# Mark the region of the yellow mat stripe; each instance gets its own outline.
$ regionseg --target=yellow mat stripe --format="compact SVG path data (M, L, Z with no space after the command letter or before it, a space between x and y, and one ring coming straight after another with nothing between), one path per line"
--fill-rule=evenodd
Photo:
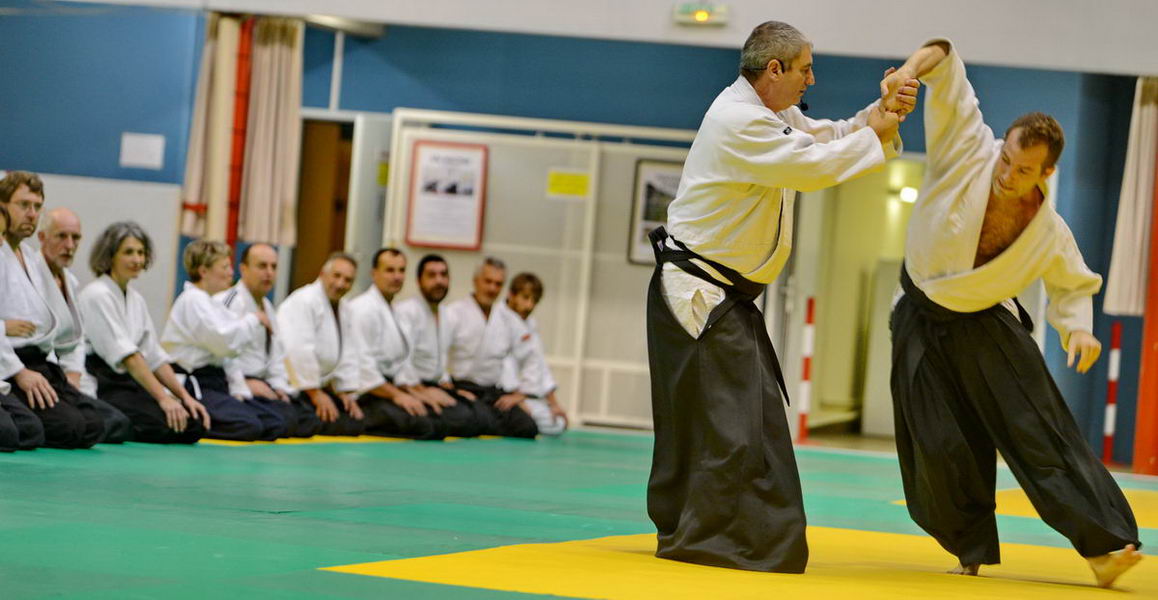
M1131 489L1122 489L1123 493L1133 510L1138 526L1142 528L1158 528L1158 491ZM996 514L1010 516L1026 517L1040 519L1039 515L1022 489L998 490L995 495L996 503ZM905 500L897 500L894 504L905 505Z
M308 438L284 438L273 441L254 441L250 442L212 439L203 439L198 443L221 446L255 446L276 444L282 445L349 443L389 443L414 441L408 439L371 436L315 436Z
M1002 544L1003 565L983 568L982 577L968 577L943 574L955 561L929 537L816 527L808 528L812 558L806 575L769 574L699 566L654 558L655 535L622 536L559 543L519 545L446 555L331 567L328 571L515 592L617 600L695 600L729 598L806 598L812 600L832 598L882 599L969 598L1066 600L1072 598L1123 598L1115 592L1096 588L1085 561L1072 550L1015 544ZM1158 598L1158 560L1145 560L1120 579L1120 587L1142 598Z

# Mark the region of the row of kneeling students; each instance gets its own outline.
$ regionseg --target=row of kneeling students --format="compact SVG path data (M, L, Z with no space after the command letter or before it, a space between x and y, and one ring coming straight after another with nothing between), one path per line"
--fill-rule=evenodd
M475 271L473 294L442 307L449 285L448 264L436 254L422 257L414 274L421 294L395 304L408 272L407 256L393 248L378 250L370 266L374 282L364 293L348 298L358 267L355 258L338 252L327 259L317 280L294 291L276 309L268 297L277 277L278 254L270 244L248 245L239 257L240 277L235 283L231 249L224 243L200 240L188 244L182 258L189 278L161 330L154 327L144 297L131 284L154 260L151 237L134 221L114 222L95 239L88 262L96 279L80 290L71 268L82 233L79 218L66 208L45 209L45 186L36 174L13 170L0 183L0 230L5 237L0 253L0 315L6 334L0 338L0 451L40 447L85 448L104 442L192 443L204 437L248 441L320 435L375 435L427 439L496 435L528 438L561 434L567 427L566 414L555 398L555 387L531 313L544 292L540 279L528 272L514 276L505 302L500 300L508 270L500 260L487 257ZM39 250L29 242L35 234Z

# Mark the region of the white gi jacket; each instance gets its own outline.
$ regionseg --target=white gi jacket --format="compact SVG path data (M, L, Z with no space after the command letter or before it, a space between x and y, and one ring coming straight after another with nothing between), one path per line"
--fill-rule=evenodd
M290 395L296 395L296 391L289 383L285 367L285 352L278 330L274 305L269 299L262 297L262 308L275 330L267 336L264 330L257 337L252 337L245 342L237 356L225 360L225 369L229 382L231 395L251 399L252 393L245 382L246 378L262 379L272 388ZM239 282L229 289L214 295L214 299L220 302L238 317L254 314L259 311L255 300L243 282Z
M86 352L82 322L76 305L78 280L69 270L63 270L63 277L68 294L67 300L50 271L47 275L48 288L46 296L57 323L56 333L53 344L58 362L65 372L85 373L84 361ZM47 268L47 260L41 263Z
M732 268L751 281L767 284L776 280L792 249L794 192L827 188L876 170L900 152L900 138L885 146L867 125L867 116L878 102L874 102L847 121L810 120L795 105L777 113L764 106L751 84L742 76L717 96L705 115L686 160L676 198L668 208L667 232L698 254ZM699 333L710 310L724 298L722 290L667 263L663 275L664 293L674 314L685 328ZM693 318L693 301L699 305Z
M359 390L366 391L378 387L387 381L387 377L395 379L408 358L410 345L398 321L390 304L375 285L371 285L366 291L349 302L350 312L353 323L353 341L359 369Z
M172 359L161 348L144 297L129 285L123 293L118 284L107 275L103 275L83 288L76 303L85 326L85 334L91 351L101 358L117 373L126 373L121 361L135 353L140 353L150 369L154 371L164 364L172 363Z
M0 285L3 300L0 304L0 320L22 320L31 322L36 329L31 337L7 337L8 344L0 348L0 379L8 379L24 369L24 365L14 352L15 348L34 346L52 358L59 325L48 298L55 284L42 255L27 242L22 242L20 246L27 270L6 241L0 240Z
M447 363L449 373L453 378L470 381L483 386L498 386L502 383L503 371L503 360L509 356L515 360L518 366L520 386L519 392L534 396L538 389L523 389L521 382L540 382L542 377L532 356L533 352L531 337L520 317L500 302L496 302L491 309L489 317L484 314L472 295L448 305L442 312L443 325L446 329L449 342Z
M294 291L279 307L277 318L278 326L286 353L286 366L291 386L301 390L321 388L333 382L339 392L352 392L358 389L358 372L356 358L351 348L351 320L348 303L343 297L339 304L341 328L320 281L316 281Z
M535 390L531 396L544 398L557 388L557 384L547 364L545 350L537 328L537 322L533 316L522 321L530 335L531 355L530 360L537 362L536 369L524 369L521 373L518 364L513 356L507 356L503 362L503 382L501 386L505 391ZM521 380L521 376L538 376L537 381Z
M397 321L410 345L410 353L395 379L397 385L416 385L422 382L449 381L449 376L446 369L449 340L446 327L442 326L427 302L421 297L412 297L398 303L394 308Z
M11 352L11 346L6 337L7 336L0 336L0 355L7 352ZM0 379L0 394L9 394L11 391L11 385L3 379ZM2 299L4 295L0 294L0 299Z
M255 339L265 340L265 330L254 313L239 317L213 298L205 291L190 282L185 282L183 291L174 302L167 322L161 336L161 345L179 365L189 372L208 365L223 367L226 359L236 357L245 345Z
M1065 349L1072 330L1092 331L1092 295L1100 290L1102 279L1086 266L1068 226L1049 202L1044 202L1023 232L1006 250L981 267L974 268L978 242L991 188L993 170L1004 144L983 121L977 97L966 76L965 65L950 43L950 53L922 79L926 88L924 112L928 163L924 184L911 214L904 263L914 283L935 303L957 312L974 312L986 309L1017 295L1039 276L1043 279L1050 302L1046 318L1058 331Z

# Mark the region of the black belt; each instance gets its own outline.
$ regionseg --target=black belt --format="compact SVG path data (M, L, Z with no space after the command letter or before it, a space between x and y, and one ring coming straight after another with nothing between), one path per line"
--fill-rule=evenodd
M764 291L765 285L748 280L732 268L706 258L692 251L683 243L668 234L662 226L650 231L649 236L659 265L669 262L679 266L682 270L707 282L738 294L745 299L753 301ZM703 261L729 280L730 284L716 279L690 260ZM668 249L664 243L668 238L678 246L679 250Z
M902 263L901 276L901 284L904 294L914 302L923 315L933 321L946 322L986 315L996 310L1006 310L1000 303L990 308L975 312L957 312L940 305L929 298L912 280L907 271L907 267ZM1016 296L1012 298L1018 311L1018 318L1022 325L1030 332L1035 328L1031 317Z
M42 365L48 362L48 354L44 352L37 346L36 345L13 348L14 352L21 362L28 366L37 366Z
M193 389L188 391L198 400L203 399L201 380L205 379L206 384L205 388L229 395L229 389L226 374L222 367L211 365L202 366L190 372L177 363L172 363L171 366L175 373L185 375Z
M706 258L691 250L683 243L668 234L662 225L648 233L655 255L658 269L665 263L673 263L685 272L706 282L724 289L726 293L725 299L712 310L704 327L706 331L737 302L745 302L754 305L754 301L765 289L765 285L749 280L733 269L717 262ZM786 403L790 403L785 381L774 346L770 342L767 349L771 352L774 375ZM692 262L693 259L704 262L728 279L730 283L725 283L707 273L704 269ZM669 249L664 242L670 239L680 250Z

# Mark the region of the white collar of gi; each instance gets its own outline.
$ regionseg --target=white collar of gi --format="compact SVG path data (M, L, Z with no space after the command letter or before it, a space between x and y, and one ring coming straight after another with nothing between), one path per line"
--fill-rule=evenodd
M741 74L729 87L740 101L762 107L770 111L763 103L756 91L749 81Z

